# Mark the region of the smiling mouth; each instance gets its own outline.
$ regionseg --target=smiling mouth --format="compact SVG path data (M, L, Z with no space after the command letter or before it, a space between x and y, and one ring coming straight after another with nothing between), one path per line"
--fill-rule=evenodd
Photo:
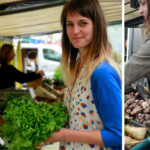
M83 37L76 37L74 38L72 39L74 40L79 40Z

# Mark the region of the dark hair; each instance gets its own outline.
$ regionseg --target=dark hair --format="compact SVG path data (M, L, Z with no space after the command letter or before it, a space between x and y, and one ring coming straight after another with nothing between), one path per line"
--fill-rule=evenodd
M78 49L74 48L70 42L66 31L66 22L67 14L70 13L78 13L84 17L90 18L92 20L94 28L92 41L89 46L88 52L85 59L86 66L88 63L89 68L92 70L94 69L95 65L95 63L99 63L103 61L108 53L109 49L108 46L107 27L103 11L98 1L99 0L71 0L67 2L63 9L61 16L61 23L63 28L62 33L62 47L63 51L62 56L62 66L63 72L67 71L67 67L69 63L70 74L74 74L74 72L76 64L76 59L78 51ZM75 78L71 75L70 76L71 78ZM100 62L95 62L95 60L99 61Z
M13 48L14 47L10 44L4 44L0 49L0 64L7 64L8 62L7 57L9 53L10 53Z

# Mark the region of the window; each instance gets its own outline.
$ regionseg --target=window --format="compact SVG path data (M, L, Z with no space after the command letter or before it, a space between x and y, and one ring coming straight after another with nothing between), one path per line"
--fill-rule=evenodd
M48 60L52 60L55 61L60 62L61 56L61 54L56 51L52 49L43 49L43 54L44 58Z

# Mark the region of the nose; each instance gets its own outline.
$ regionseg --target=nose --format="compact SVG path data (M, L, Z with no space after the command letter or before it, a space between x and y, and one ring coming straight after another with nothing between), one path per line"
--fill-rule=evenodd
M142 6L140 6L139 9L139 14L142 15L143 15L144 11Z
M77 34L81 31L80 30L79 26L75 25L74 25L73 29L73 33L76 34Z

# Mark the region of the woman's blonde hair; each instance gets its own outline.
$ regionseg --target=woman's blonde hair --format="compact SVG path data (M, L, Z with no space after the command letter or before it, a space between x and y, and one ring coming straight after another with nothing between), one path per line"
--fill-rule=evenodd
M69 0L65 5L62 12L61 17L61 22L63 30L62 31L62 50L63 48L62 57L62 71L64 79L66 85L70 85L72 86L74 85L76 72L77 60L78 49L74 48L72 44L71 44L67 35L66 28L66 24L67 14L70 13L78 13L82 16L89 18L92 20L94 26L93 37L92 41L89 46L88 49L85 60L86 68L86 78L88 79L91 75L93 71L96 67L97 65L102 63L105 59L109 57L110 53L110 48L108 42L107 31L107 27L103 11L98 1L99 0Z
M11 51L13 48L14 47L10 44L4 44L0 49L0 64L8 64L8 55Z

